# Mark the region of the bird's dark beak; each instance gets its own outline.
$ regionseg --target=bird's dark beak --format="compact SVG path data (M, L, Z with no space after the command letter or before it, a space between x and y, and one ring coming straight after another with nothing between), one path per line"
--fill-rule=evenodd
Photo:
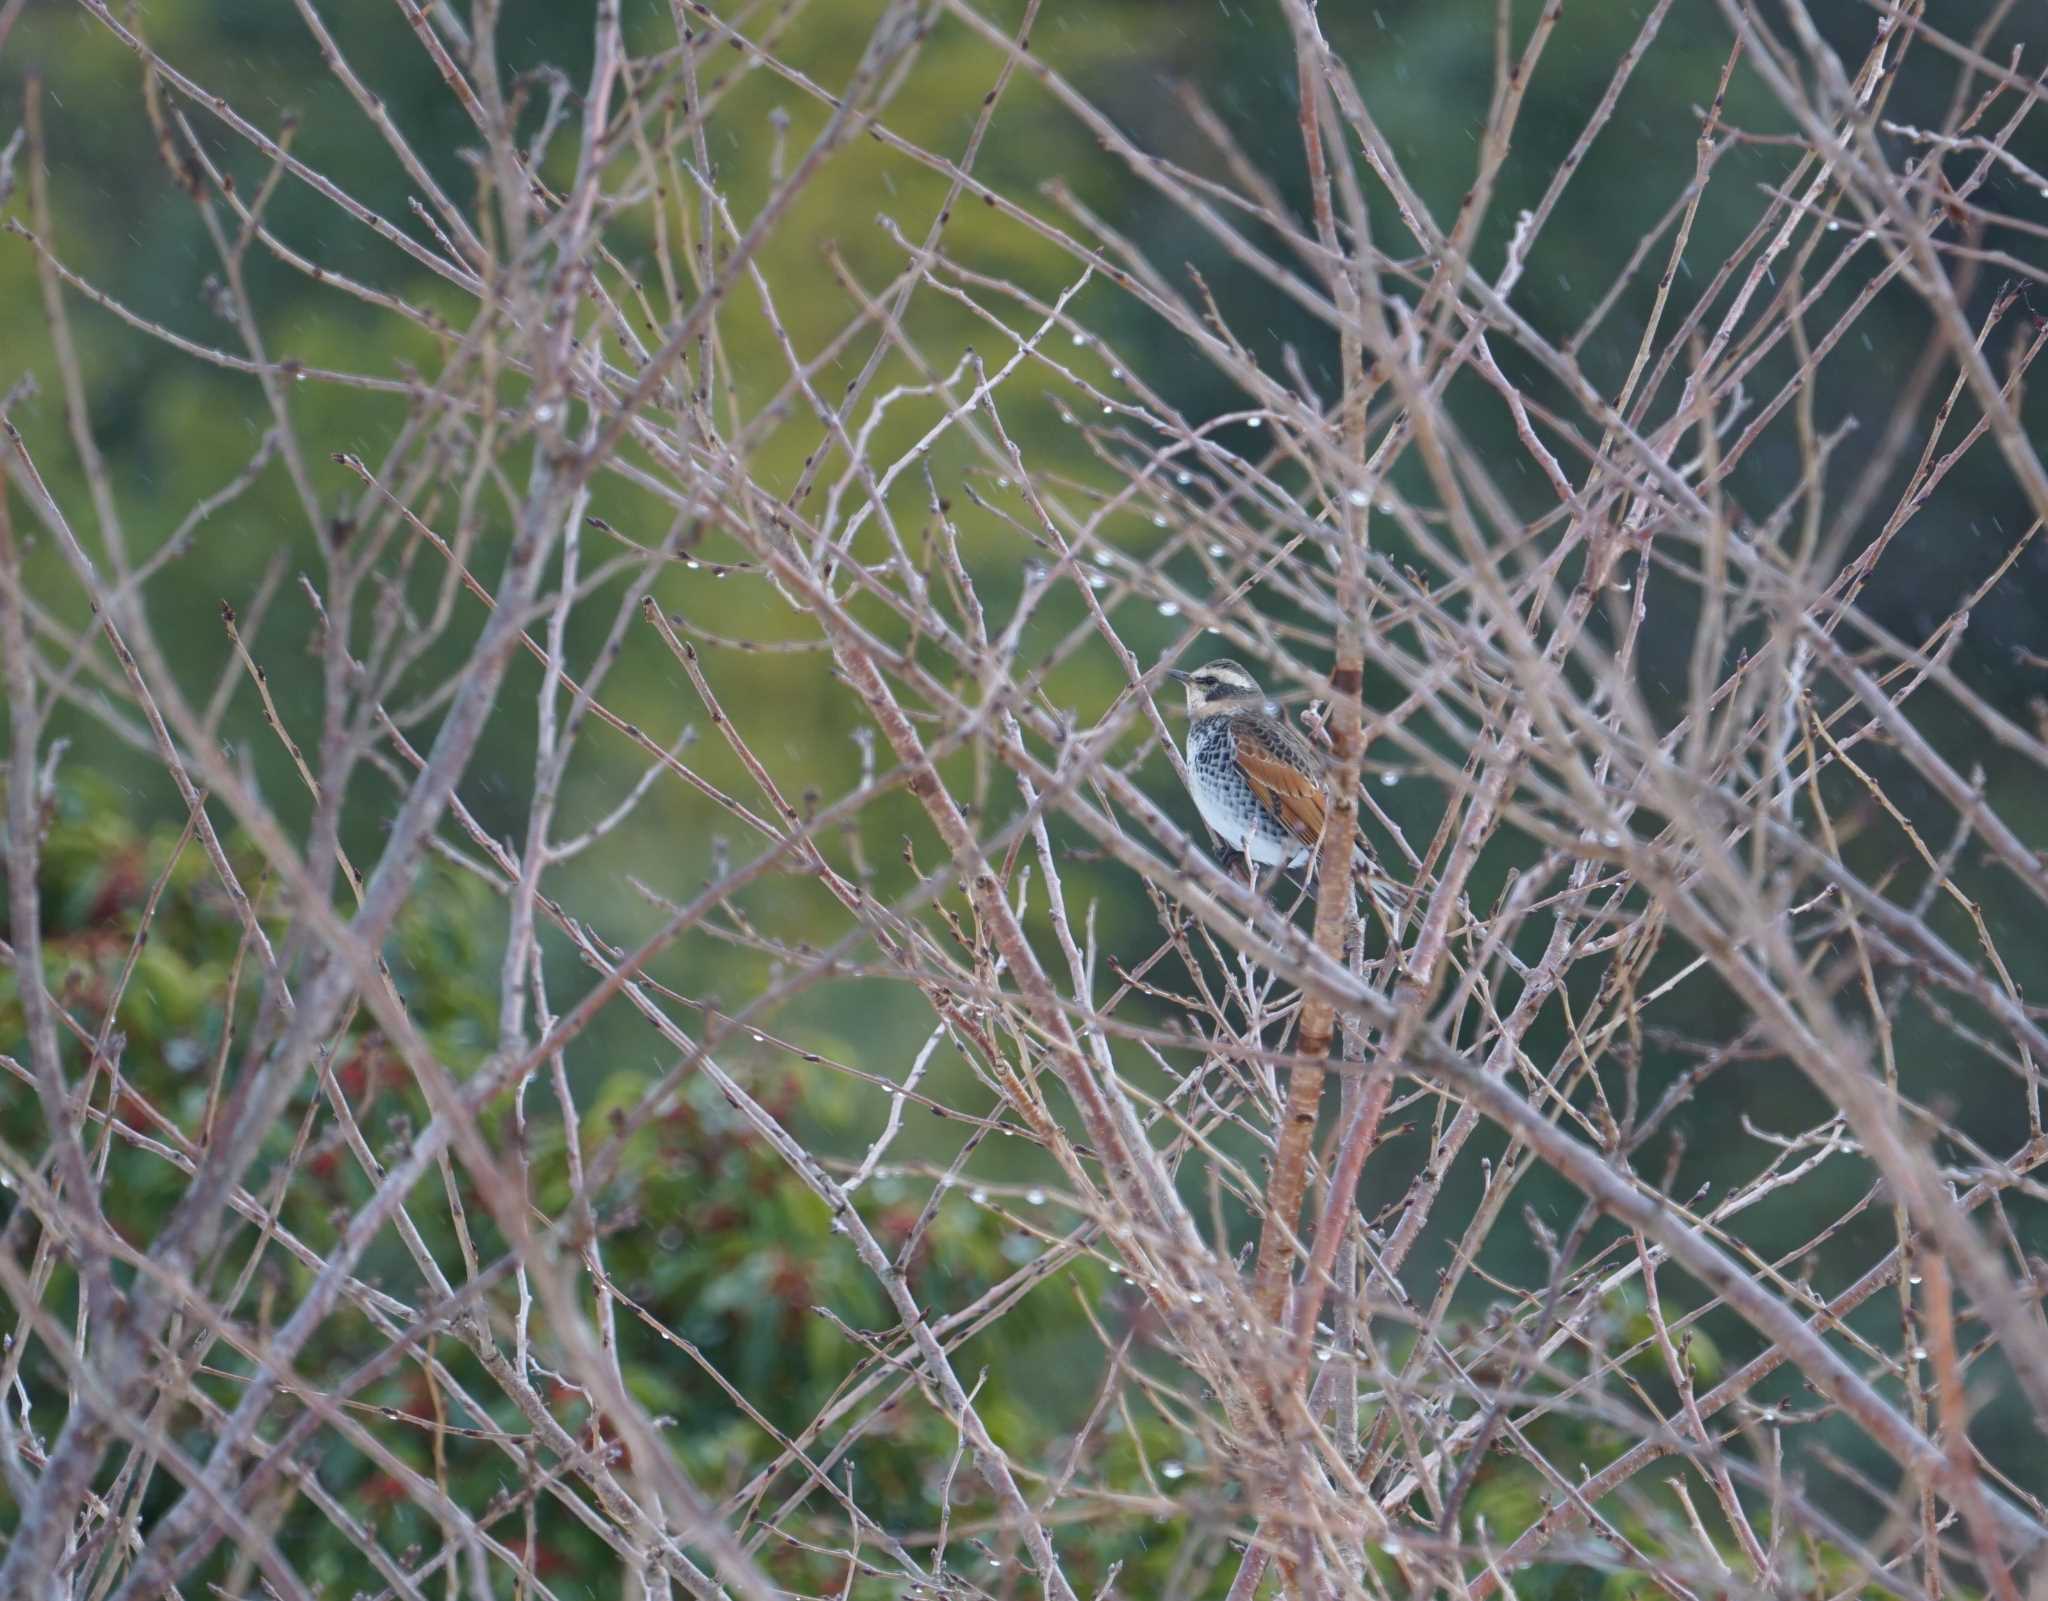
M1175 668L1168 668L1165 675L1176 682L1184 684L1191 682L1193 675L1186 671Z

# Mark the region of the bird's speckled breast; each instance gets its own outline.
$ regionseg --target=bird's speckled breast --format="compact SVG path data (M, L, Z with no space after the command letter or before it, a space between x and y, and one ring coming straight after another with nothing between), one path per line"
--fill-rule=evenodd
M1235 740L1227 715L1199 719L1190 726L1186 750L1190 789L1203 820L1232 849L1243 853L1260 866L1292 865L1306 859L1306 853L1285 826L1262 805L1237 764Z

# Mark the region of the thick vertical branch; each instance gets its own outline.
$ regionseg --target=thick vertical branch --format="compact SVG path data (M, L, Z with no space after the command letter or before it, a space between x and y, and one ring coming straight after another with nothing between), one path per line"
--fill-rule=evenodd
M64 1073L53 1002L47 985L42 933L40 846L44 825L39 746L44 721L35 686L35 665L23 615L24 571L12 523L12 488L5 455L0 453L0 668L4 668L9 724L7 807L8 938L35 1086L70 1222L69 1233L85 1292L78 1335L82 1353L95 1326L107 1322L113 1310L113 1288L98 1189L80 1136L81 1108L74 1101Z

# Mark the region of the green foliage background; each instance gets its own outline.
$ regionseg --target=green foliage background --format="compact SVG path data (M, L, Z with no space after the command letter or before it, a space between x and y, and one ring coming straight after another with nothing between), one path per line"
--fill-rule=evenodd
M720 1103L694 1093L669 1121L638 1136L617 1199L638 1217L610 1243L616 1275L751 1397L783 1397L782 1425L811 1417L856 1357L814 1304L861 1328L887 1324L885 1308L822 1214ZM202 287L217 263L194 209L167 178L142 115L138 64L81 6L31 5L0 63L0 125L16 121L30 66L43 76L57 250L132 313L211 346L233 348ZM1202 173L1218 159L1175 102L1176 84L1199 90L1292 203L1302 203L1291 42L1274 6L1179 0L1047 4L1032 47L1141 145ZM1534 253L1515 304L1541 329L1570 332L1683 187L1728 41L1715 4L1682 0ZM253 381L176 352L74 299L74 324L132 555L154 550L193 502L233 476L269 423ZM1040 184L1056 177L1178 283L1197 268L1247 346L1276 364L1288 350L1329 393L1336 359L1327 331L1246 271L1028 80L1000 108L976 174L1046 219L1060 214ZM105 983L184 819L157 764L68 710L53 731L70 739L46 869L52 934L81 1011ZM292 7L260 0L150 0L142 26L159 51L270 130L295 115L298 155L404 226L409 184L325 69ZM1323 7L1325 27L1419 190L1447 215L1470 180L1492 75L1493 0L1380 0ZM763 254L785 328L806 353L837 333L852 310L831 255L872 293L903 264L878 214L919 238L945 187L932 173L865 139L841 154ZM129 1069L190 1127L221 1032L234 936L188 846L119 1017ZM187 693L201 701L231 662L217 603L246 607L271 565L318 571L317 539L276 466L152 586L152 609ZM1021 1462L1046 1464L1089 1406L1100 1356L1070 1286L1117 1304L1107 1271L1086 1263L967 1349L961 1367L1030 1378L987 1412ZM1878 570L1869 609L1916 638L2002 555L2024 515L1989 452L1965 463ZM710 676L789 792L836 796L859 780L844 698L813 655L706 650ZM477 884L439 867L393 955L415 1015L458 1069L478 1056L495 1030L495 903ZM1488 270L1583 124L1647 8L1620 3L1569 7L1541 67L1477 257ZM680 900L708 877L723 846L716 814L659 791L608 849L563 872L554 890L570 906L603 906L608 938L631 943L659 921L622 875ZM250 281L272 355L388 376L435 360L420 333L256 254ZM349 0L325 17L449 193L470 195L469 127L394 7ZM1242 406L1234 386L1128 298L1098 280L1074 304L1100 344L1058 355L1101 383L1120 361L1196 419ZM703 1483L730 1484L761 1456L764 1440L686 1357L635 1325L629 1373ZM14 414L63 504L88 504L64 430L31 249L0 238L0 387L34 371L43 392ZM824 120L818 103L759 71L739 78L712 125L711 153L742 222ZM1751 1169L1738 1114L1787 1130L1825 1115L1784 1063L1760 1060L1717 1076L1685 1122L1684 1179L1726 1186ZM2046 685L2020 651L2048 654L2048 560L2037 545L1980 608L1956 664L1973 688L2019 716ZM777 1014L779 1040L895 1076L929 1027L919 1003L845 982L811 989ZM1867 417L1835 459L1845 493L1929 327L1903 293L1868 318L1828 375L1822 426ZM995 71L995 56L959 26L940 26L885 121L919 145L957 152ZM289 181L269 213L278 231L322 260L461 322L469 311L447 287ZM818 1148L856 1154L875 1130L879 1098L766 1042L733 1063ZM293 405L330 513L354 496L330 450L376 459L404 416L399 401L307 383ZM462 795L493 836L523 830L537 676L522 659ZM1707 197L1676 303L1688 307L1789 165L1784 149L1763 141L1733 153ZM797 638L789 613L749 576L716 577L717 540L658 591L663 607L726 637ZM945 1208L924 1267L958 1306L1008 1271L1031 1238L995 1203ZM1050 299L1073 281L1073 261L990 209L963 203L945 235L954 258ZM288 726L318 727L320 687L307 605L288 581L254 646ZM1027 367L1001 397L1036 472L1107 487L1111 476L1051 407L1062 386ZM921 1520L950 1444L923 1407L904 1406L896 1432L859 1456L860 1475ZM663 743L705 714L666 652L636 636L606 702ZM579 1058L579 1102L598 1120L666 1066L631 1016L601 1018ZM554 62L578 80L589 64L586 6L509 0L501 33L511 72ZM816 0L781 51L828 86L843 81L880 8L870 0ZM759 990L763 959L741 946L704 941L676 951L655 976L715 1005ZM1131 957L1156 938L1148 905L1111 868L1077 860L1069 896L1097 904L1103 949ZM781 385L786 368L758 303L740 296L724 325L744 415ZM240 686L226 732L288 824L305 822L307 798ZM1494 453L1506 491L1532 517L1551 503L1495 406L1453 385L1461 426ZM607 811L640 767L623 740L591 736L566 793L570 826ZM1144 1540L1125 1527L1070 1539L1102 1571L1165 1575L1189 1525L1163 1522ZM923 293L912 326L936 363L1008 346L951 300ZM1644 274L1580 353L1596 382L1619 384L1655 277ZM998 608L1022 580L1016 541L956 495L986 599ZM167 1165L124 1151L117 1195L139 1240L177 1192ZM920 832L914 806L899 800L864 822L880 896L912 886L894 841ZM1954 64L1927 52L1903 80L1890 113L1905 123L1937 124L1954 86ZM1766 445L1743 464L1729 493L1756 514L1777 505L1799 470L1789 448ZM1995 1145L2004 1130L1972 1124L1973 1063L1919 1059L1901 1040L1909 1088L1948 1084L1962 1129ZM747 902L762 928L798 939L820 910L814 887L778 878ZM1099 647L1062 663L1048 689L1088 720L1119 681ZM1640 674L1654 702L1682 699L1689 631L1674 625L1646 644ZM33 543L28 576L39 601L81 629L89 614L53 550ZM755 459L767 482L792 483L817 435L800 410ZM323 1194L293 1193L308 1238L365 1191L344 1159ZM1724 115L1766 136L1787 127L1758 80L1739 71ZM1135 604L1115 619L1143 661L1174 644L1182 625ZM1473 1503L1499 1529L1523 1522L1536 1491L1504 1472ZM641 538L666 518L613 483L591 509ZM931 453L935 481L991 493L988 471L948 440ZM1426 838L1441 799L1415 781L1386 791L1388 811ZM264 176L259 157L194 114L209 148L251 190ZM1048 1177L1025 1153L992 1144L975 1171L1013 1187ZM1812 1221L1810 1196L1752 1231L1760 1250L1790 1249ZM627 0L624 20L637 48L670 39L667 5ZM370 1075L363 1091L395 1137L422 1108ZM1413 1138L1373 1164L1368 1207L1400 1193ZM7 1139L33 1145L38 1119L25 1092L0 1085ZM1873 14L1847 3L1823 10L1845 53L1861 50ZM373 859L389 794L354 809L350 851ZM419 673L424 684L460 658L479 621L470 614ZM2018 7L1997 39L2048 47L2048 21ZM903 449L938 413L906 401L883 433ZM1115 535L1140 560L1168 536L1134 512ZM1984 1418L1978 1443L2017 1464L2033 1443ZM960 1135L921 1125L903 1155L943 1161ZM322 1477L375 1502L368 1463L335 1460ZM1994 798L2016 777L1995 752L1951 748L1959 766L1982 760ZM650 272L645 226L627 216L614 243L627 262ZM1192 1521L1221 1488L1196 1465L1178 1485ZM727 752L705 739L690 757L714 781L740 786ZM1048 650L1081 616L1051 606L1026 649ZM343 1588L357 1580L340 1549L304 1569ZM1509 843L1473 885L1485 902L1516 859ZM606 619L595 606L569 653L587 661ZM1918 704L1938 741L1955 738L1931 691ZM876 1227L915 1199L875 1187ZM1594 1463L1618 1446L1589 1427L1577 1458ZM2043 209L2001 176L1991 203ZM1398 255L1399 219L1381 208L1373 225ZM1942 18L1961 37L1984 7L1963 5ZM1727 999L1700 986L1702 1034ZM1651 1063L1651 1092L1684 1065L1673 1055ZM565 959L550 984L573 996L581 971ZM1540 372L1514 372L1538 397L1559 399ZM956 1104L977 1094L961 1073L942 1092ZM915 376L891 356L877 388ZM1746 1330L1709 1325L1738 1357ZM1527 1239L1503 1227L1504 1270ZM580 1530L551 1532L572 1565ZM2023 916L1996 891L1987 916ZM2042 166L2039 129L2017 148ZM1594 1594L1582 1573L1555 1593ZM421 1400L394 1383L383 1405Z

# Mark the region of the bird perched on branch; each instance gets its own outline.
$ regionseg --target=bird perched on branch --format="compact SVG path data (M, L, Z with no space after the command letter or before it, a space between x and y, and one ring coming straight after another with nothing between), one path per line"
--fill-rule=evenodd
M1185 751L1188 786L1202 818L1231 851L1242 855L1253 867L1300 868L1311 864L1320 841L1329 800L1327 760L1301 733L1268 710L1264 692L1250 673L1235 661L1220 658L1192 671L1169 669L1167 675L1184 686L1190 724ZM1361 839L1354 847L1354 873L1384 905L1391 891Z

